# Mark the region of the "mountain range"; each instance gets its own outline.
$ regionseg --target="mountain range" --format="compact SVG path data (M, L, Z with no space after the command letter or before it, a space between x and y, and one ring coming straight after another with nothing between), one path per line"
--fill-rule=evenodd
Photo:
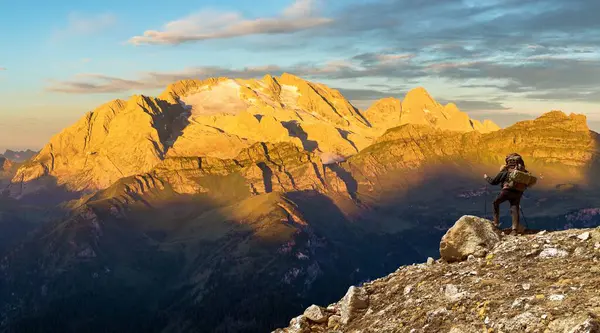
M17 167L4 167L7 184L1 198L0 233L12 236L0 239L0 327L3 331L122 332L262 332L286 325L290 318L311 304L337 301L350 285L391 273L399 266L435 256L439 240L452 221L465 214L489 215L493 189L485 185L482 175L495 173L507 154L518 151L541 181L522 199L528 227L552 229L599 224L599 136L588 128L585 116L554 111L500 130L493 122L472 120L453 104L440 105L422 88L412 89L403 99L383 98L364 111L358 110L336 90L286 74L257 80L228 79L189 80L173 83L159 97L137 96L104 104L58 134L35 156Z
M2 154L0 154L0 158L5 158L10 160L14 162L23 162L35 156L38 152L29 149L22 151L15 151L8 149Z

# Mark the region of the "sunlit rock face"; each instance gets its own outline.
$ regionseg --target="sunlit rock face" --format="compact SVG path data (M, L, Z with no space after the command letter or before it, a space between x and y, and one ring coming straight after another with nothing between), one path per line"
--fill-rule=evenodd
M88 113L76 123L55 136L33 159L20 168L13 180L12 195L22 196L39 190L49 182L33 181L45 177L52 177L52 183L74 191L82 191L106 188L121 178L149 171L167 157L203 156L230 159L235 157L243 150L259 142L281 143L286 142L324 157L326 161L343 160L357 153L371 144L388 129L404 124L416 124L444 130L485 133L499 129L489 121L482 123L471 119L452 104L441 106L422 87L410 91L403 101L392 98L380 100L365 112L358 110L336 90L322 84L310 82L289 74L284 74L280 77L267 76L259 80L216 78L204 80L182 80L171 85L158 97L134 96L127 100L117 100L107 103Z

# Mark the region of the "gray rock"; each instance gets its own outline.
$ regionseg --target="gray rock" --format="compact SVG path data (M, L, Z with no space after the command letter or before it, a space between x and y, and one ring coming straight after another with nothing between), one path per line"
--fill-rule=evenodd
M550 295L548 299L551 301L560 301L564 300L565 296L566 295L558 294L552 294L554 295Z
M459 292L458 288L455 285L449 284L445 286L444 291L444 295L448 301L453 302L457 301L467 296L467 292Z
M597 319L589 318L582 323L572 328L568 333L600 333L600 323Z
M540 258L561 258L566 257L570 254L566 251L561 249L553 248L549 247L551 248L545 248L539 255Z
M323 323L327 321L328 319L328 315L326 311L322 308L318 306L313 304L305 310L304 315L307 319L313 322L318 323Z
M430 266L434 265L435 261L432 257L428 257L427 261L427 265Z
M548 326L547 332L568 333L600 333L600 324L596 318L592 317L588 314L581 314L579 315L570 316L563 318L559 318L551 322Z
M346 324L352 320L355 316L358 310L367 308L369 303L369 298L367 292L363 289L355 286L351 286L346 294L341 301L341 323Z
M503 322L505 331L510 332L526 332L527 327L533 326L540 322L542 319L529 312L525 312L519 315L518 315L513 318L508 319Z
M494 245L500 241L500 237L499 233L488 220L474 216L465 215L456 222L453 227L449 229L443 237L440 244L440 254L442 258L448 262L452 262L465 260L470 255L477 257L485 256L488 251L492 249Z
M577 238L583 241L587 241L590 237L590 232L587 232L587 231L577 236Z
M294 318L290 321L290 325L287 332L292 333L305 333L310 332L310 327L306 318L302 315L299 316Z

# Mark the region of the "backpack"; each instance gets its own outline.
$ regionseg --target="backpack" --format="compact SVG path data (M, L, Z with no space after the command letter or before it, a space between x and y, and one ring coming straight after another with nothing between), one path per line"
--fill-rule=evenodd
M525 191L529 187L535 185L537 181L537 178L528 172L519 170L516 168L509 170L508 176L503 188L508 189L513 189L517 190L521 192Z
M506 156L505 161L506 165L511 166L523 165L524 168L525 164L522 158L522 156L517 153L513 153Z

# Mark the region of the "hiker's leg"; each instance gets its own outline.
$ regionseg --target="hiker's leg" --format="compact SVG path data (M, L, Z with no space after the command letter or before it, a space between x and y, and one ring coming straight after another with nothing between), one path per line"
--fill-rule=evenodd
M520 211L519 213L520 205L520 201L522 194L523 193L516 192L512 192L509 199L512 221L512 229L519 232L523 230L521 230L520 219Z
M493 208L494 224L499 227L499 220L500 208L499 208L501 203L507 200L505 191L501 191L493 202Z
M512 223L512 230L519 231L520 229L520 223L519 210L519 206L517 205L511 204L510 211L511 211Z

